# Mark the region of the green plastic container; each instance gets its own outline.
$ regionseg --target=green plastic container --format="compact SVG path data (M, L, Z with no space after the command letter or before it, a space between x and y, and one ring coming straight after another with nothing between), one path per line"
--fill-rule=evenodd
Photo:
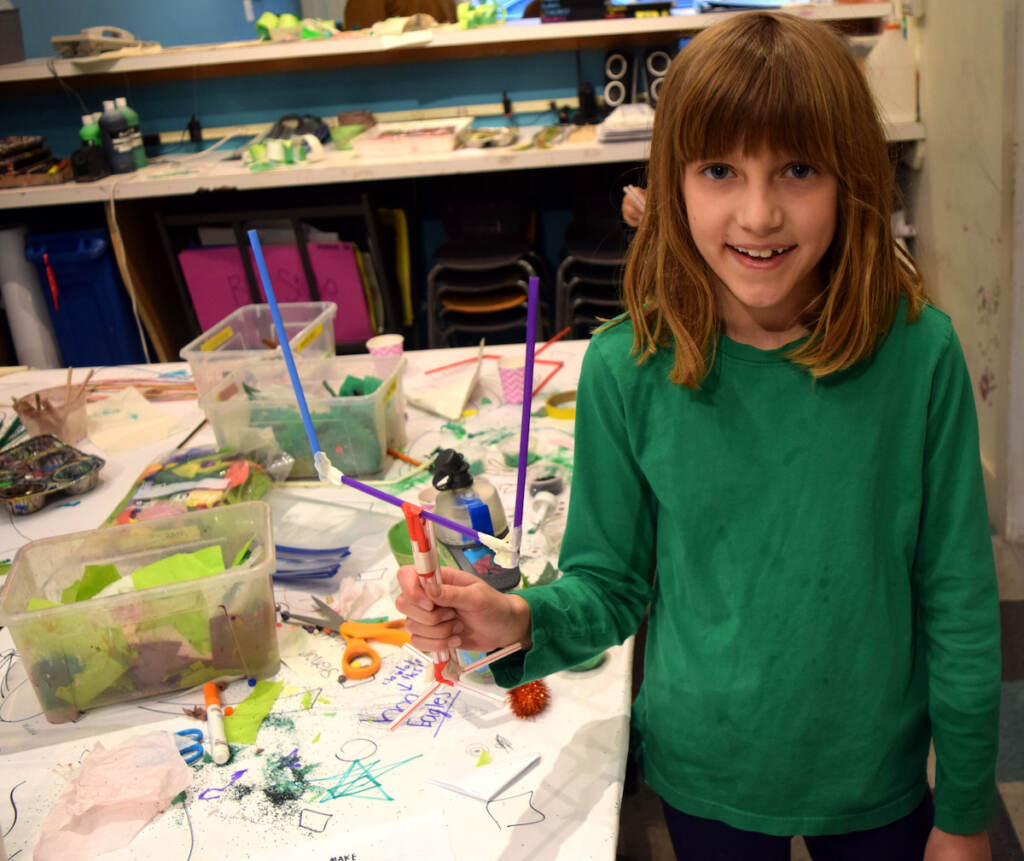
M411 565L414 561L406 522L402 520L394 524L388 531L388 543L394 557L399 565ZM457 567L455 562L448 550L442 544L438 544L439 552L439 560L441 564L450 567Z

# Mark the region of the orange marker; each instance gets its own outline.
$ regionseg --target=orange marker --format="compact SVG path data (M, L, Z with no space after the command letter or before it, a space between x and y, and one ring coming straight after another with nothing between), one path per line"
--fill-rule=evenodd
M204 686L204 694L210 746L214 763L222 765L228 762L231 756L223 722L223 711L221 707L217 685L212 682L207 682Z

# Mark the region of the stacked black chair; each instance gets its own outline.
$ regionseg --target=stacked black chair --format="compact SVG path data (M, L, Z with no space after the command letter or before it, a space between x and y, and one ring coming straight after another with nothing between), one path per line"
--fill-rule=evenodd
M531 216L524 204L506 200L482 203L463 201L449 204L445 217L445 229L448 239L437 251L427 279L427 339L429 347L452 346L475 343L483 337L490 343L517 342L523 339L527 317L528 280L541 274L540 262L526 238Z
M568 326L571 330L570 337L589 337L591 330L603 320L613 317L622 311L621 284L628 249L629 235L627 228L619 222L610 220L586 220L577 218L566 231L565 253L557 271L555 310L555 331L559 332Z

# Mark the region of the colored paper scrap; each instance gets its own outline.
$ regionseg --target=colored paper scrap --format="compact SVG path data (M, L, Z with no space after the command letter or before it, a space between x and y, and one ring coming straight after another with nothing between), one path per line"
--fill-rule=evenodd
M33 857L42 861L75 861L94 858L127 846L148 822L169 806L173 799L190 785L194 773L181 757L170 733L157 731L138 736L108 751L100 741L84 758L80 767L40 827Z
M235 707L231 716L225 718L224 723L228 743L245 744L255 743L260 726L269 713L284 687L284 682L270 682L261 680L257 682L249 696Z
M86 565L82 577L75 581L62 592L61 603L65 604L83 601L95 596L107 586L121 578L121 574L113 564L104 565Z
M136 589L143 589L212 576L224 570L223 556L219 545L211 545L194 552L175 554L136 569L132 574L133 583Z

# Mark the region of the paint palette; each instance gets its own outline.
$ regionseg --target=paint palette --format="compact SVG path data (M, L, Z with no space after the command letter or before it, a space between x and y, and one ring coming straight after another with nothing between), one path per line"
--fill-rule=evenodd
M102 458L87 454L65 444L52 435L41 435L32 438L0 454L0 500L10 513L19 515L32 513L42 508L52 496L59 494L81 494L93 489L99 481L99 473L105 462Z

